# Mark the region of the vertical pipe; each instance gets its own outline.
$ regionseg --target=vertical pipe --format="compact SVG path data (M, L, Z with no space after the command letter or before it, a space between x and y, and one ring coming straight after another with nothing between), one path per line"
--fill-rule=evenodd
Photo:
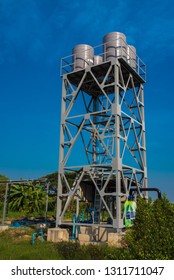
M142 116L142 141L143 151L142 156L143 156L144 172L144 187L147 188L148 188L147 173L147 169L146 152L146 146L145 129L145 121L144 104L144 89L142 84L141 87L141 91L140 98L143 105L141 108ZM146 190L145 195L148 199L148 193Z
M98 163L97 160L97 145L98 147L97 143L98 141L97 139L97 135L96 135L94 130L93 137L93 164L97 164ZM93 102L93 112L95 112L96 113L98 109L98 104L97 99L98 98L94 97ZM97 117L95 114L93 117L93 122L96 129Z
M95 187L94 204L94 209L95 207L93 214L93 222L94 224L96 219L99 224L100 222L100 216L101 208L102 200L101 202L100 191L99 194L97 190ZM100 164L99 144L98 136L99 135L94 135L93 157L94 161L93 164ZM97 115L100 108L98 97L94 97L93 103L94 102L93 108L93 112L95 112L95 115L93 116L93 120L95 127L96 130L98 130L98 125L100 116ZM98 185L99 190L101 190L101 178L97 176L98 177L96 181L97 187ZM98 170L97 168L97 172L98 174ZM98 212L95 212L96 211Z
M48 196L49 190L50 182L47 182L46 189L47 187L46 192L46 202L45 215L45 221L47 224L47 219L48 205Z
M4 199L3 214L2 221L2 225L4 225L6 216L7 204L8 192L9 188L9 184L7 183L6 183L5 198Z
M121 195L120 197L121 191L121 166L120 147L120 117L121 111L119 101L119 85L118 87L119 79L119 63L117 59L115 66L114 64L115 85L115 106L116 110L115 115L115 121L116 141L116 167L114 168L116 171L116 222L115 227L119 233L121 226Z
M79 215L79 198L80 197L76 196L76 217L80 216Z

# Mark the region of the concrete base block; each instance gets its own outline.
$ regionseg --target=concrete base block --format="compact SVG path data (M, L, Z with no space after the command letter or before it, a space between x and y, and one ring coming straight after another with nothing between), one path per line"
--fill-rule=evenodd
M55 242L68 241L69 241L69 233L67 229L59 228L52 228L48 229L47 237L47 241Z
M0 231L3 231L8 230L9 226L6 226L0 225Z
M93 237L92 241L107 242L108 242L108 235L109 233L113 233L115 232L113 228L104 228L100 227L100 228L96 226L86 227L88 226L81 226L80 229L80 233L83 234L92 235Z
M83 234L91 234L92 232L91 227L81 226L80 227L80 233Z
M84 234L80 233L82 234L78 234L78 238L79 242L89 242L93 241L93 236L90 234Z
M121 247L122 247L122 235L118 233L109 233L108 236L108 246Z
M90 240L89 241L98 241L98 227L94 226L86 227L88 226L81 226L80 229L80 234L79 233L78 236L79 241L82 237L82 239L85 238L85 234L87 236L90 236ZM80 235L80 239L79 240L79 235ZM88 237L86 237L87 239L88 239ZM89 240L87 240L85 240L87 241Z
M99 231L99 241L102 242L108 242L108 237L110 233L114 233L115 232L113 228L100 228Z
M112 228L104 228L100 227L100 228L95 226L89 227L81 226L80 229L81 234L78 234L78 239L81 245L87 245L92 243L96 244L97 241L100 245L102 243L106 243L110 246L122 247L122 235Z

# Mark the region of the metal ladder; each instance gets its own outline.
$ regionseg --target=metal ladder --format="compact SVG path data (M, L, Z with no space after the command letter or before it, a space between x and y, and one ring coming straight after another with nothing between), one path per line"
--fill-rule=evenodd
M94 212L94 222L96 223L100 223L100 217L101 211L102 201L100 196L97 190L95 188L94 203L94 207L95 211ZM101 185L101 180L100 182L99 180L97 184L99 189L101 189L102 183Z

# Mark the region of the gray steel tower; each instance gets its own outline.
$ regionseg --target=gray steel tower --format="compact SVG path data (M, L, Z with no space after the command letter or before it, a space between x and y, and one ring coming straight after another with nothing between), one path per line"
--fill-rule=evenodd
M145 82L145 65L136 54L136 50L133 46L127 45L125 35L118 32L113 32L108 34L104 37L103 44L95 48L88 45L78 45L73 50L73 55L62 59L61 69L62 79L62 94L60 144L57 207L57 226L68 224L72 226L72 222L68 222L64 220L65 213L73 199L76 204L76 215L79 215L79 205L80 201L85 201L90 202L94 210L92 222L78 220L74 222L77 225L85 225L90 226L94 224L100 227L110 227L119 232L124 226L123 212L121 206L129 196L132 190L136 190L136 193L141 193L141 188L147 188L146 148L145 137L144 102L144 96L143 85ZM107 212L108 218L106 222L101 219L101 215L103 211ZM67 174L71 174L72 178L68 180ZM143 194L147 195L147 191Z

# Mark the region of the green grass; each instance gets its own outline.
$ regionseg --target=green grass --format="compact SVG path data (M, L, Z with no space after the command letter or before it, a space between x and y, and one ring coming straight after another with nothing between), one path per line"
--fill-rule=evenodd
M0 260L98 260L123 259L129 259L129 253L127 249L123 248L111 248L106 245L96 245L80 246L78 242L67 242L53 243L45 241L41 242L38 237L35 241L34 245L31 244L31 235L34 231L33 229L25 228L11 228L3 232L0 232Z
M47 241L41 242L39 241L41 240L36 240L35 244L33 246L31 243L31 239L30 237L33 231L33 230L29 229L25 229L19 228L21 229L10 229L4 232L0 232L0 259L3 260L56 260L61 259L61 255L59 255L53 243L45 242Z

